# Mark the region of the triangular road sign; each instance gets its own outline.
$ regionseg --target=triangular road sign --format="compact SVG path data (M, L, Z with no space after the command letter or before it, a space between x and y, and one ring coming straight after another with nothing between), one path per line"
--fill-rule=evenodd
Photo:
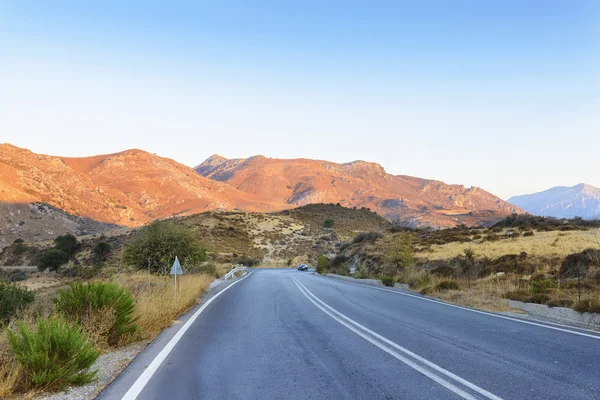
M175 261L170 272L171 275L179 275L183 274L183 271L177 256L176 255Z

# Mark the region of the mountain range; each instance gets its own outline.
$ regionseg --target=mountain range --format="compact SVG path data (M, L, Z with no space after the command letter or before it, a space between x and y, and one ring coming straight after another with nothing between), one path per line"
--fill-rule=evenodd
M518 208L479 188L445 184L439 181L389 174L378 164L362 161L339 164L331 162L306 159L275 159L259 156L242 159L229 159L214 155L193 169L172 160L139 150L129 150L113 154L79 158L59 157L39 154L3 143L0 147L0 201L6 206L2 209L12 213L13 217L6 219L7 226L0 226L1 234L25 232L31 216L17 220L14 207L25 204L45 204L51 206L42 213L31 207L38 219L50 214L55 219L67 218L70 222L56 223L57 231L49 227L48 232L58 233L77 222L82 230L96 230L115 225L136 227L156 219L212 211L231 210L265 212L284 210L311 203L338 203L346 207L368 208L390 220L413 226L447 227L462 223L469 225L492 223L509 214L523 212ZM18 211L27 217L30 211L21 207ZM87 219L108 225L93 225Z
M558 186L542 192L512 197L507 201L532 214L560 218L569 218L580 217L586 219L595 219L600 218L600 188L582 183L572 187Z

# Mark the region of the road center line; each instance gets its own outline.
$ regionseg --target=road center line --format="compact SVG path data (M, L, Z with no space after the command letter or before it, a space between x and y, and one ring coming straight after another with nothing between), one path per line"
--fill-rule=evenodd
M202 312L207 308L210 303L233 286L250 276L255 271L253 271L244 277L228 286L224 289L213 296L197 310L170 340L167 344L153 360L138 378L127 392L122 398L122 400L135 400L147 384L157 370L178 342Z
M502 400L501 398L454 374L419 356L361 325L328 305L317 297L301 283L296 278L292 277L291 278L305 297L307 297L316 307L347 328L361 337L397 359L461 397L469 400L477 398L454 384L428 370L374 339L375 338L388 344L439 372L445 375L490 399L497 400ZM340 316L339 317L333 314L334 313Z
M540 323L522 320L520 319L484 311L469 308L452 304L437 300L398 291L369 285L365 285L352 282L348 282L344 280L335 279L341 283L352 285L394 293L400 295L414 298L434 303L445 306L464 310L476 313L526 324L564 332L600 340L600 334L594 335L563 328L559 328L558 326L563 326L567 327L569 326L553 323L548 323L556 326L551 326ZM582 328L576 328L584 331L593 332L593 331Z

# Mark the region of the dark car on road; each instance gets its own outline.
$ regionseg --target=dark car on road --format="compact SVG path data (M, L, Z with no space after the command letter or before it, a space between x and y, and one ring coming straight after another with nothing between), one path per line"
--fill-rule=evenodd
M298 268L299 271L308 271L308 266L305 264L301 264Z

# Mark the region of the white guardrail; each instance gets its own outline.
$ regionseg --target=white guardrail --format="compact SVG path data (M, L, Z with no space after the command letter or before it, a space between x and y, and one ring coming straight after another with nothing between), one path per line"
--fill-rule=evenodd
M244 266L239 266L241 267L236 267L234 268L225 275L224 275L222 279L226 281L226 280L236 277L236 273L240 277L247 274L248 267Z

